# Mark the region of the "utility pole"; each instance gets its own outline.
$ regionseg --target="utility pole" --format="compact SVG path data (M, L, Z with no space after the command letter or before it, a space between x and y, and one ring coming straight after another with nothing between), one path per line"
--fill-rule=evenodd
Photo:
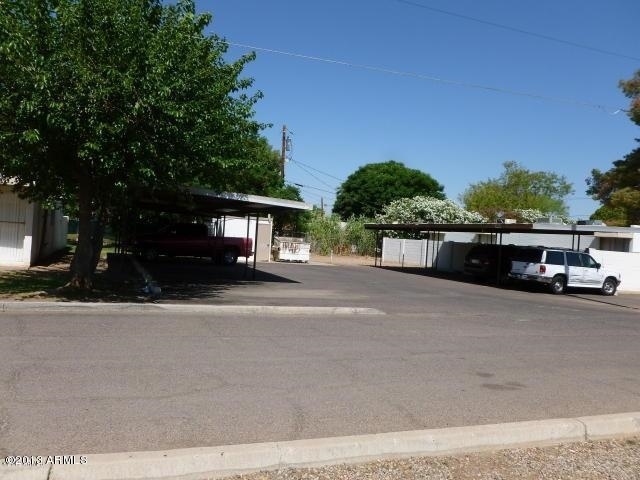
M321 197L321 211L324 215L324 200L322 196Z
M285 174L285 162L286 158L287 140L287 129L286 125L283 125L282 132L281 158L281 176L284 180Z

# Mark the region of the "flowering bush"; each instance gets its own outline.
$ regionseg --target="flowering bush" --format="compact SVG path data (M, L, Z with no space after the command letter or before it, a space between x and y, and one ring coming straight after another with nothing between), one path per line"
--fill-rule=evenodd
M383 213L376 216L376 222L381 223L486 223L486 218L475 212L467 211L450 200L440 200L432 197L416 196L418 197L400 199L392 202L383 208ZM385 232L386 235L397 236L395 233ZM417 232L412 232L409 236L416 236Z
M520 223L536 223L539 218L547 217L552 216L561 220L565 224L574 224L576 221L564 215L554 214L546 214L541 211L537 209L515 209L513 212L516 218L516 221Z
M516 220L519 223L536 223L537 219L546 216L540 210L536 209L516 209L512 212L515 214Z

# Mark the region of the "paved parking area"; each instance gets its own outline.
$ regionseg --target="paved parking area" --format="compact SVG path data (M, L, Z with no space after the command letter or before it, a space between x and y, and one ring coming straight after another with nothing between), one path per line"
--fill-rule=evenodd
M315 265L262 264L256 281L243 281L241 265L224 275L205 262L186 268L158 263L154 268L167 294L165 301L235 305L358 306L379 308L387 315L252 315L197 313L190 314L109 312L48 314L4 312L0 318L0 453L50 454L52 444L63 454L165 449L347 435L613 413L640 410L640 317L636 309L596 302L577 295L560 296L497 288L388 269Z
M472 304L471 310L490 308L494 302L522 302L549 305L568 305L574 302L587 308L613 306L640 311L640 294L619 294L613 297L606 297L588 290L570 289L568 294L557 297L536 286L515 286L504 288L473 282L467 276L427 271L421 268L379 267L364 265L272 263L258 263L254 280L251 269L242 263L230 268L217 266L206 260L192 259L166 259L144 265L164 290L159 302L189 302L213 304L234 304L271 305L383 307L393 313L422 311L427 300L432 308L441 303L448 309L451 301L460 298L465 300L455 306L463 309L465 304Z

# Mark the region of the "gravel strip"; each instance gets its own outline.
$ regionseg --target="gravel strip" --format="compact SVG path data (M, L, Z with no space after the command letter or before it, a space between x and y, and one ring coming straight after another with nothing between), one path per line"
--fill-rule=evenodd
M444 457L414 457L406 459L387 460L355 465L337 465L318 468L288 469L227 477L230 480L400 480L426 479L431 480L492 480L525 479L529 480L550 479L585 480L617 480L640 479L640 436L625 439L565 444L553 447L518 449Z

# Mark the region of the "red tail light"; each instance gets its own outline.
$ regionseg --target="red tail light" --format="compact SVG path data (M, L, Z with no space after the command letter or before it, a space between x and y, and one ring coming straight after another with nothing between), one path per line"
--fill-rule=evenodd
M546 266L544 265L540 265L539 269L539 273L541 274L545 274L546 272Z

